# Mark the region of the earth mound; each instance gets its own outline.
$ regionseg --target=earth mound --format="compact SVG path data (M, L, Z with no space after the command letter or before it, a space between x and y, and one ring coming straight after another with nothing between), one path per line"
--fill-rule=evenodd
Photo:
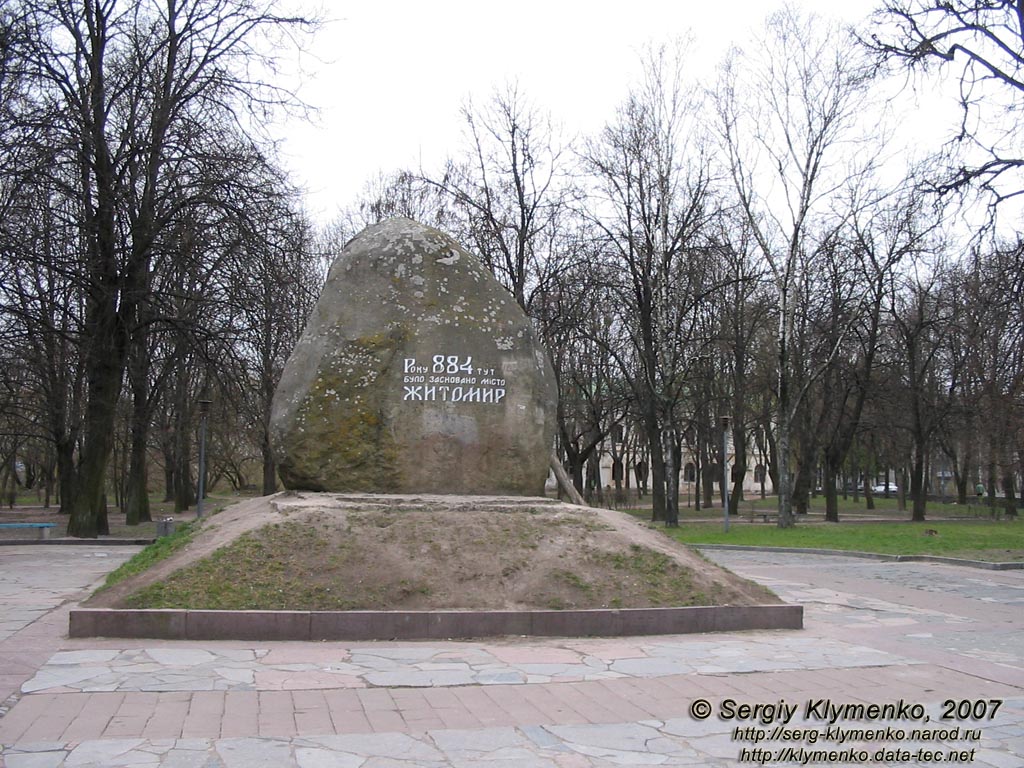
M84 607L299 610L523 610L779 604L779 599L766 589L733 574L622 513L567 504L543 498L314 493L293 491L241 502L205 521L186 546L151 568L94 595Z

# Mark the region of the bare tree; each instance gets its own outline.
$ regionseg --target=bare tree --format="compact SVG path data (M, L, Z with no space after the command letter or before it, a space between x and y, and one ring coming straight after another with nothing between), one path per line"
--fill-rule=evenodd
M122 382L140 305L150 286L154 244L176 214L177 189L195 130L227 123L242 129L241 116L252 108L264 112L291 100L285 91L253 78L245 66L269 60L255 48L255 38L264 31L275 32L303 21L275 15L270 5L246 0L173 0L166 2L121 3L117 0L26 0L21 4L31 33L17 53L43 102L59 105L53 126L60 157L53 167L75 169L65 177L51 177L55 184L74 179L74 186L63 184L65 194L77 202L84 257L84 315L80 339L87 383L82 443L74 473L74 492L61 500L71 512L68 531L72 536L93 537L107 530L104 488Z
M913 502L912 521L924 521L926 516L928 483L928 465L935 438L953 400L950 396L959 386L962 370L951 370L943 365L943 354L950 331L950 316L952 297L946 286L948 266L941 262L927 267L923 266L897 278L900 283L893 295L890 318L898 379L894 382L900 387L894 398L901 405L898 426L905 429L911 440L908 489Z
M555 241L569 193L566 178L566 150L550 117L532 104L514 83L495 93L481 109L469 101L462 110L469 144L464 159L449 162L440 178L423 175L422 179L444 193L461 214L463 231L458 233L474 250L529 315L532 295L549 270L557 268L560 261L548 246Z
M572 257L566 271L556 274L545 288L542 299L535 301L534 310L541 334L550 353L558 387L557 422L558 445L565 458L568 474L578 492L589 499L593 491L601 492L601 487L594 488L594 477L584 477L585 468L596 464L606 439L628 410L629 400L608 352L616 343L614 300L609 265L600 258L600 244L589 238L584 230L577 233L575 239L563 241L563 247Z
M243 229L244 236L225 271L232 276L224 297L231 307L229 327L235 335L224 345L235 364L230 372L236 379L234 393L240 410L255 427L255 441L259 446L263 495L277 491L276 465L270 442L270 419L273 396L289 354L297 341L319 293L322 281L312 254L312 232L307 222L279 200L252 206Z
M589 142L582 159L594 182L589 214L603 234L610 261L616 266L619 325L627 336L633 353L617 359L623 378L632 386L646 435L651 465L653 518L678 525L678 461L683 437L682 414L688 366L694 362L688 350L695 329L692 313L704 294L713 290L707 283L706 263L715 256L710 225L716 212L708 152L698 120L700 110L699 94L685 85L682 48L670 52L664 49L649 52L643 78L596 141Z
M873 25L861 41L884 59L899 62L920 71L936 65L941 71L952 69L958 81L961 119L948 146L949 153L947 171L932 180L933 190L943 193L975 185L992 194L996 203L1024 193L1024 157L1020 150L1022 133L1018 115L1024 104L1024 9L1018 0L885 0L873 16Z
M341 246L366 227L393 217L405 217L446 231L455 228L457 222L455 213L451 208L451 197L435 184L408 170L397 170L387 174L382 173L367 182L357 200L341 213L339 218L330 226L340 232L337 245Z
M849 143L855 140L858 119L865 104L870 74L853 40L840 29L789 7L767 18L764 37L754 42L749 53L736 51L725 60L715 92L721 140L733 188L772 278L778 305L777 355L778 381L775 422L778 456L779 527L794 525L790 466L791 431L809 381L794 376L793 342L800 299L804 290L807 264L838 225L831 206L841 185L851 176Z
M951 411L959 405L966 413L971 445L984 464L978 474L986 486L989 503L994 506L998 493L1003 496L1002 506L1009 517L1017 514L1018 487L1015 478L1019 473L1020 461L1017 449L1024 426L1024 304L1015 289L1020 280L1021 245L1009 242L984 251L976 249L970 260L961 265L954 278L958 299L951 309L952 321L948 367L960 365L971 390L951 404ZM952 431L956 423L945 429Z
M0 284L0 314L5 320L5 343L18 350L33 396L23 405L35 414L33 421L53 447L55 468L59 482L58 497L63 505L73 492L74 460L81 432L84 370L81 348L77 342L84 318L84 293L76 222L77 206L48 188L24 184L11 199L0 232L0 264L4 270Z

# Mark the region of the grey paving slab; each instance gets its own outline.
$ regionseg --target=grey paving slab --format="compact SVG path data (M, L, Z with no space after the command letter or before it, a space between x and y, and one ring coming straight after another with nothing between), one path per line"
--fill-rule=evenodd
M24 670L15 702L0 719L3 761L16 768L95 766L186 768L277 767L488 766L573 768L640 765L735 766L754 749L770 749L754 761L766 765L797 765L814 749L867 748L872 765L906 765L909 761L873 757L879 747L963 751L978 768L1024 765L1024 646L1018 642L1024 622L1024 571L980 572L933 564L880 562L786 553L714 551L707 556L805 606L806 630L605 639L508 638L488 642L370 643L161 643L115 640L70 640L65 637L67 603L115 563L111 557L82 557L48 570L38 561L27 568L24 594L6 570L19 564L0 553L0 608L12 608L11 636L0 640L0 680L7 665ZM921 706L925 721L894 716L876 720L837 718L839 728L886 727L906 731L899 739L840 742L811 703L859 706L901 702ZM933 738L948 700L1001 704L990 719L953 721L957 738ZM772 738L766 707L784 705L796 707L789 736ZM702 721L689 708L705 699L713 715ZM735 707L760 705L759 715L739 718ZM32 557L45 561L51 548L32 547ZM28 642L35 654L17 656Z
M67 612L76 599L86 596L107 574L142 548L137 546L106 546L98 544L72 547L52 546L9 546L0 548L0 614L3 618L3 625L0 629L0 716L11 706L11 698L19 693L21 685L58 651L66 635Z
M150 691L182 689L237 690L319 688L326 682L337 687L437 687L600 680L621 677L657 677L676 674L725 674L772 670L844 668L916 663L910 658L831 638L810 637L798 632L778 632L717 634L715 643L688 639L695 636L632 638L617 641L565 640L558 645L525 638L513 646L479 646L467 643L442 643L391 647L370 653L361 648L346 649L333 645L312 645L246 650L212 647L202 650L173 647L134 648L117 650L64 652L55 655L21 688L24 693L57 689L85 691L105 690Z
M76 547L39 546L13 546L0 548L0 604L4 607L0 629L1 642L56 608L73 596L86 590L109 572L135 554L141 547L106 547L100 545Z

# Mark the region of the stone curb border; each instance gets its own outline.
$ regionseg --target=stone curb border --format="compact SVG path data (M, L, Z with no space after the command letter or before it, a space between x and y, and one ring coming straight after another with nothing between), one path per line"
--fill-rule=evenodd
M145 546L154 543L155 539L150 538L128 539L117 538L101 539L81 539L75 538L37 539L0 539L0 546L45 545L81 545L104 546L138 545Z
M752 551L806 554L833 556L843 556L889 562L926 562L999 571L1006 570L1024 570L1024 562L994 562L924 555L889 555L877 553L855 551L786 547L774 547L714 544L687 544L694 549Z
M104 637L182 640L339 641L475 638L512 635L569 637L680 634L761 629L803 629L803 607L798 605L762 605L754 606L712 606L636 609L599 609L551 611L239 611L164 609L71 609L68 635L73 638Z

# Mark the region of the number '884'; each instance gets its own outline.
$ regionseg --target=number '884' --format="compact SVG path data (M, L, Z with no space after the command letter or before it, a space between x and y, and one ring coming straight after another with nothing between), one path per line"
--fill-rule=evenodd
M444 373L451 374L463 373L472 374L472 357L467 356L466 358L462 359L457 356L434 355L432 359L432 372L436 374Z

